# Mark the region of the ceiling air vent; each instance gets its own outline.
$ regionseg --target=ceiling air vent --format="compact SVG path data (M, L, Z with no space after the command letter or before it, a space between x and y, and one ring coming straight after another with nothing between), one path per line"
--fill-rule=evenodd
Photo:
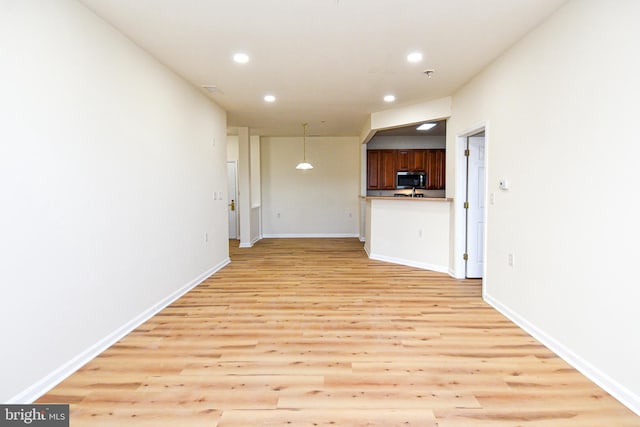
M223 92L215 85L204 85L201 87L209 92L209 93L214 94L223 94Z

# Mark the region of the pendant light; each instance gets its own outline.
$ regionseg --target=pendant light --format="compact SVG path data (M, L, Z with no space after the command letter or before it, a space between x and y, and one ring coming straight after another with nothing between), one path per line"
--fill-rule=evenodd
M313 169L313 166L309 163L307 162L306 157L306 132L308 123L304 122L306 123L302 123L303 129L303 162L299 163L296 167L296 169L301 170L308 170Z

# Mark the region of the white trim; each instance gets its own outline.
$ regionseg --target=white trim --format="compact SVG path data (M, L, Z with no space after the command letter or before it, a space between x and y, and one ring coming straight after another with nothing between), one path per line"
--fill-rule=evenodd
M568 348L548 334L534 325L518 314L489 295L483 294L484 300L490 305L552 351L557 355L607 392L636 414L640 416L640 396L636 394L612 378Z
M230 258L226 258L224 261L201 274L196 278L167 296L115 330L50 373L10 399L5 403L9 404L31 403L43 395L94 358L152 317L231 262Z
M460 275L456 274L456 273L453 269L449 268L448 273L452 278L457 279L465 279L464 275Z
M455 196L453 205L454 213L454 242L453 240L454 250L453 268L456 277L465 277L465 265L463 257L466 245L465 220L465 216L464 205L466 189L466 159L464 155L464 151L466 147L466 141L467 135L464 133L456 136L456 163L455 168L456 172L455 185Z
M466 244L465 225L465 212L464 205L466 189L466 159L464 155L464 151L466 147L466 138L484 130L485 134L485 173L487 177L485 180L485 204L484 247L483 249L485 257L483 271L483 280L487 275L487 242L489 238L487 229L488 219L488 201L489 145L489 125L488 121L483 121L457 134L455 139L456 159L455 169L456 173L455 180L455 193L453 206L454 212L454 236L453 243L454 247L453 256L453 274L449 273L454 277L459 278L465 278L465 267L463 256Z
M358 238L360 237L358 233L294 233L290 234L264 234L262 238Z
M227 160L226 164L234 164L234 170L235 182L234 187L235 191L233 195L227 194L227 200L230 204L229 199L235 200L237 206L239 205L238 194L238 173L237 175L238 167L238 160ZM235 233L235 237L229 239L240 240L239 225L239 221L238 208L234 210L236 228ZM228 194L228 185L227 187L227 192Z
M244 243L240 242L239 247L240 248L249 248L253 247L255 243L256 243L263 238L263 236L259 236L255 238L250 242L248 243Z
M428 270L444 273L448 273L448 266L440 266L432 264L427 263L415 262L415 261L385 256L374 254L370 254L367 252L370 259L392 263L397 264Z

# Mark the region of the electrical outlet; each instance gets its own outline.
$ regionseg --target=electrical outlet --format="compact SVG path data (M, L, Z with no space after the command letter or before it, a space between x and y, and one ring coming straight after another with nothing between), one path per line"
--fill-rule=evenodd
M208 234L206 231L204 234L204 240L206 244L208 241Z
M418 232L418 237L421 238L423 234L423 233L422 229L419 229Z
M514 255L511 253L509 253L508 256L508 265L512 267L514 266Z

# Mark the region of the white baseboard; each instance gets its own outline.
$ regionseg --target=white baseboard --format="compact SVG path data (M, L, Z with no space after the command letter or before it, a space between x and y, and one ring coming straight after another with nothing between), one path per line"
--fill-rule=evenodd
M384 256L379 255L371 253L371 254L368 253L369 258L371 259L409 266L427 270L439 272L444 273L448 273L448 266L441 266L433 264L417 262L415 261Z
M450 269L449 268L448 273L452 278L457 279L465 279L465 277L464 275L460 275L456 274L456 271L452 269Z
M34 401L43 395L87 363L159 312L188 292L225 266L231 262L228 258L217 265L212 267L182 287L178 289L147 309L70 360L40 380L30 386L7 401L8 404L26 404Z
M611 395L636 414L640 416L640 397L627 388L616 381L555 339L486 293L483 296L485 301L552 351L557 355Z
M266 238L359 238L359 233L293 233L291 234L264 234L263 237Z
M245 243L241 242L240 241L239 248L250 248L254 246L254 244L263 238L262 236L255 238L248 243L244 242Z

